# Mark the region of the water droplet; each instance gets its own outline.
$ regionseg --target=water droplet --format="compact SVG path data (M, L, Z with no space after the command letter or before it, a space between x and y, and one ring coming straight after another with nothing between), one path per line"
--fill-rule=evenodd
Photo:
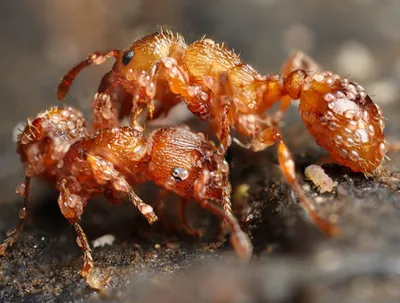
M337 145L341 145L343 143L343 139L340 135L336 135L338 136L335 136L334 141Z
M24 219L25 219L27 212L26 208L24 207L22 208L21 208L18 215L21 220Z
M383 131L385 126L385 124L383 120L381 120L380 119L379 124L381 131Z
M75 123L72 121L67 121L67 125L68 129L70 129L71 130L75 128Z
M369 125L368 128L368 133L370 136L374 136L375 132L375 127L374 129L373 125Z
M351 138L347 138L346 143L347 146L351 146L355 145L355 141Z
M369 137L365 129L357 129L355 133L354 140L359 143L359 142L368 143L369 141Z
M331 93L327 93L324 98L326 100L324 101L330 102L334 100L335 100L335 96Z
M346 159L348 155L347 150L345 149L340 149L339 152L339 154L342 159Z
M353 152L352 150L349 154L349 158L353 161L356 161L360 159L358 158L360 158L358 153L357 152L353 150Z
M355 130L358 128L358 125L356 121L349 121L348 123L348 127L352 130L354 131Z
M368 111L364 110L363 113L363 117L364 121L368 121L369 119L369 115Z
M30 141L29 137L26 135L22 135L20 140L21 144L25 144L24 145L29 143Z
M67 109L63 109L65 110L62 110L61 115L62 117L67 118L69 117L70 113Z
M329 122L329 120L333 120L335 118L333 113L331 111L327 111L325 115L325 117Z
M352 119L356 116L357 112L354 110L346 110L344 113L344 117L348 119Z
M329 123L328 121L328 127L330 130L334 130L337 129L338 125L334 122L330 121Z
M20 183L22 184L17 185L16 190L16 194L20 196L25 196L25 192L26 188L25 183Z

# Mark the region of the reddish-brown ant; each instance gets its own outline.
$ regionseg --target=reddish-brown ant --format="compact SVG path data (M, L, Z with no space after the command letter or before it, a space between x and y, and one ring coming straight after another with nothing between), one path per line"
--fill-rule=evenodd
M115 109L113 102L119 102L125 111L127 107L126 102L133 104L134 118L146 105L152 113L154 109L153 99L160 100L164 106L163 113L167 112L181 97L191 111L203 119L214 119L219 126L218 136L225 148L230 144L229 128L234 125L238 132L252 140L250 145L255 149L262 149L280 140L273 122L263 113L277 102L281 101L280 109L274 117L277 121L293 99L300 99L300 113L309 131L320 145L329 151L332 157L341 164L350 168L354 171L370 174L379 166L386 151L383 132L384 125L382 113L369 97L361 86L331 72L323 71L308 57L301 53L297 53L287 61L283 68L282 75L261 75L249 65L242 62L238 56L224 46L205 38L188 45L184 42L183 38L168 31L162 31L142 38L136 41L127 49L122 51L114 50L103 54L96 52L67 73L60 84L58 91L58 98L63 100L75 76L85 67L91 64L102 64L108 57L115 57L116 61L111 71L104 76L99 88L99 92L112 93L114 89L124 89L129 95L121 93L122 97L110 102L110 108ZM102 118L113 117L111 111Z
M157 129L146 138L141 131L126 127L103 129L92 135L88 135L80 112L71 108L63 109L52 108L30 121L19 137L18 150L25 168L26 177L25 190L17 190L26 197L17 228L0 247L0 255L4 255L5 249L13 244L22 228L28 209L30 178L38 176L53 181L60 192L58 202L61 212L76 229L79 244L84 254L84 265L81 274L86 277L94 266L88 241L79 223L84 208L91 197L96 194L104 194L113 199L117 199L119 194L126 194L132 202L147 219L150 224L158 219L151 206L146 204L136 195L131 186L146 181L152 181L166 190L176 193L182 200L183 205L192 199L221 218L231 231L231 242L237 253L243 260L249 260L252 254L252 246L248 237L241 229L237 220L232 213L230 203L230 184L228 178L228 165L223 157L217 153L215 144L205 139L204 135L193 133L185 128L174 127Z
M321 71L319 67L312 59L301 53L296 53L283 65L282 74L261 75L249 65L242 62L234 52L210 39L204 38L189 45L184 42L183 38L168 31L162 31L144 37L136 41L128 48L122 51L114 50L104 53L95 52L65 75L58 89L58 99L64 99L73 80L82 69L92 64L102 64L108 58L115 58L116 61L111 71L104 76L92 105L94 110L101 104L101 108L107 107L107 112L94 112L94 127L99 128L116 126L119 122L118 118L131 112L132 125L136 125L136 118L143 108L147 107L152 118L165 113L182 99L190 110L203 120L212 120L218 127L217 135L221 143L220 154L224 153L231 142L230 130L233 126L240 135L250 142L246 144L234 139L241 145L254 150L260 150L277 143L280 165L285 177L313 218L316 218L312 204L305 196L295 177L294 162L276 126L292 100L300 100L299 110L306 127L318 144L327 150L335 161L357 172L362 172L366 175L376 175L387 149L384 139L384 123L381 111L361 86L329 71ZM273 116L269 115L265 112L280 100L280 108ZM161 111L154 113L154 100L158 100L162 105ZM111 96L104 107L101 93Z

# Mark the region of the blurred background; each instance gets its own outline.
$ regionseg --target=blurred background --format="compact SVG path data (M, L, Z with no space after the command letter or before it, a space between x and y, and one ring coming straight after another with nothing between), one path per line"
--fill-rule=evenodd
M15 185L22 180L22 169L16 152L14 139L21 122L52 105L60 105L55 93L60 79L71 67L83 59L92 51L127 47L137 38L157 30L161 26L181 33L189 43L205 35L219 42L223 42L240 53L242 58L262 73L279 72L282 64L292 50L301 50L307 53L325 68L348 77L364 86L377 104L381 106L387 119L386 130L389 138L400 139L400 4L399 0L343 0L337 1L303 0L130 0L109 1L105 0L72 0L64 1L42 0L21 0L17 1L0 1L0 39L1 43L0 70L0 173L0 205L21 203L21 199L15 196ZM86 69L76 80L64 104L77 106L88 114L92 97L102 76L113 65L111 60L105 64ZM0 231L13 226L16 219L5 214L0 222ZM292 107L285 124L300 123L296 108ZM285 264L277 264L277 270L284 274L284 280L294 273L285 273ZM363 291L372 285L362 281L353 288ZM240 274L235 273L235 283L242 284ZM224 279L223 274L217 273L215 279L219 281ZM334 258L327 252L321 261ZM352 243L354 238L348 237L342 244ZM398 228L393 227L392 236L398 233ZM298 275L302 275L302 268L297 266ZM13 206L12 213L16 214L18 206ZM277 274L273 267L268 269L273 274ZM287 136L287 142L291 145L291 137ZM386 193L393 200L397 200L390 193ZM388 236L387 241L393 244L392 238ZM368 216L365 222L374 221ZM353 235L359 232L355 227ZM297 129L292 134L296 137ZM232 274L228 269L226 275ZM367 208L368 215L372 212ZM351 265L353 259L348 259Z

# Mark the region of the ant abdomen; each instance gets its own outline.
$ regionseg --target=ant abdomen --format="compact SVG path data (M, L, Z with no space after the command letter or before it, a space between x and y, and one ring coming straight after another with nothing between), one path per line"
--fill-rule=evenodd
M330 152L332 158L340 164L348 167L357 172L362 172L369 175L379 166L386 152L386 145L384 141L384 123L382 113L379 108L366 93L362 86L349 81L329 72L324 72L308 76L305 80L300 97L300 110L302 118L308 130L316 140L318 144Z

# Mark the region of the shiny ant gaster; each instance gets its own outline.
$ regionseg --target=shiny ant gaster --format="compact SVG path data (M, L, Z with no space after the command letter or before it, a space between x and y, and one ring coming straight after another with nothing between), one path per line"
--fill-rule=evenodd
M88 134L82 115L78 110L71 108L62 109L53 108L40 114L26 126L20 135L17 149L25 168L26 180L24 184L18 187L18 192L24 196L24 204L16 230L0 246L0 255L4 255L6 248L13 244L21 230L28 211L30 178L35 177L42 177L54 183L60 192L58 202L62 214L76 229L79 244L84 254L84 264L82 272L90 285L88 276L94 266L89 244L79 222L84 208L91 197L97 194L105 194L111 202L118 201L120 194L126 194L132 202L146 218L150 224L158 219L151 206L143 202L135 193L132 186L147 181L153 181L165 190L176 193L180 197L183 211L188 200L194 199L203 207L221 218L231 232L231 242L237 253L243 260L250 260L252 253L252 246L248 237L241 229L237 220L232 213L230 201L230 184L228 178L229 167L224 158L218 154L215 144L205 139L204 135L194 133L185 128L172 127L157 129L146 138L142 132L129 127L102 129L92 135ZM182 223L187 224L184 218Z
M131 112L132 125L136 125L138 116L146 106L152 118L168 113L169 109L182 100L186 103L188 109L203 120L212 120L217 127L217 135L221 143L220 149L221 155L231 143L230 129L234 127L239 135L243 136L249 143L245 144L235 139L241 145L254 150L260 150L277 143L280 166L287 180L315 222L325 231L330 233L329 225L323 224L314 211L312 202L307 199L296 179L293 160L276 125L280 120L292 101L296 99L300 100L299 110L302 118L309 132L316 140L318 144L327 150L336 162L353 170L368 175L376 175L380 170L382 161L387 149L384 139L384 123L381 111L361 86L329 71L322 71L312 59L301 53L296 53L284 64L281 75L277 74L262 75L249 65L244 63L234 52L208 38L204 38L191 44L186 44L181 36L175 35L168 31L162 31L144 37L136 41L128 48L122 51L114 50L104 53L94 52L65 75L58 89L58 99L64 99L73 80L82 69L92 64L102 64L108 57L117 59L112 69L103 77L92 104L95 129L113 127L119 125L119 118ZM272 116L266 113L275 103L281 101L278 111ZM154 107L154 99L159 100L163 107L156 113ZM103 94L111 96L105 104Z

